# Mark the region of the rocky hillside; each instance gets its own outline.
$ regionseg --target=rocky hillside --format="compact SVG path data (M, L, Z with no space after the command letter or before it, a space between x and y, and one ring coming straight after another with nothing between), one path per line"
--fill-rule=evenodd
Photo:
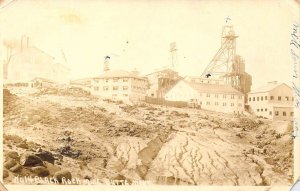
M5 183L18 184L13 177L32 176L54 178L60 183L65 179L76 178L80 180L99 180L99 183L106 183L110 180L125 180L131 183L137 180L144 180L156 184L224 185L284 185L292 183L293 152L292 123L284 121L272 121L258 118L225 114L193 109L168 107L145 104L131 105L120 102L105 100L86 95L61 94L55 93L50 94L45 91L20 97L4 89L4 152L5 158L3 178ZM36 184L36 182L27 183Z

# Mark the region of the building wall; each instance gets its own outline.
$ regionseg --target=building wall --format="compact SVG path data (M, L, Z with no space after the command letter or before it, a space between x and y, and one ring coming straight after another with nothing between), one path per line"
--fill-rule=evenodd
M293 96L292 89L284 84L282 84L272 90L268 92L256 93L249 93L248 96L248 103L250 107L251 112L258 116L262 116L271 119L290 120L294 117L290 117L290 112L292 112ZM277 110L279 113L277 116L275 113ZM286 116L283 116L283 112L286 112ZM282 105L279 108L278 105Z
M293 119L293 115L294 115L293 111L293 107L274 107L273 118L275 120L285 120L292 121Z
M183 81L180 81L169 91L165 94L164 98L169 101L182 101L189 102L193 99L194 101L195 99L200 101L199 98L199 93L194 89Z
M206 90L201 90L204 92L200 92L196 90L183 81L181 81L173 87L165 96L165 99L171 101L176 101L197 102L199 106L200 104L202 109L205 109L213 111L228 113L238 113L240 114L244 112L244 96L241 94L235 94L213 93L209 93L204 91Z
M44 78L60 83L66 83L68 79L68 75L69 71L67 68L62 65L55 63L52 57L40 52L35 49L29 49L22 52L11 57L11 59L7 67L7 82L9 83L28 82L36 77L40 77Z
M259 116L261 116L272 119L273 117L273 108L270 103L270 95L268 92L264 92L262 93L248 94L248 103L250 107L250 111L256 115Z
M135 101L141 101L145 99L147 86L147 82L146 80L141 78L125 77L121 77L117 78L101 78L93 79L92 82L92 87L91 94L114 99L128 100Z
M201 108L214 111L228 113L235 113L242 114L244 111L244 96L241 94L233 94L215 93L200 93L201 97L200 99L202 103L201 104Z

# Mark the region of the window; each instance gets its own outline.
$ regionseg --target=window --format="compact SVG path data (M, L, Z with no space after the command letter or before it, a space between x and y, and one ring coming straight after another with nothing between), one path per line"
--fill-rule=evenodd
M285 101L289 101L289 97L287 96L285 96Z
M265 111L267 111L267 108L265 108Z
M294 97L292 97L292 101L294 101Z
M215 98L218 98L218 94L215 94Z
M242 99L242 96L237 97L240 99Z
M274 96L270 96L270 100L274 100Z
M128 90L128 86L123 86L123 90Z
M124 81L122 82L128 82L128 79L126 78L122 80Z
M286 116L286 112L283 112L283 116Z
M96 81L94 82L99 83L99 80L97 79L94 80Z
M234 105L234 103L231 103L232 108Z
M209 95L208 92L206 97L210 97L210 93Z
M231 99L234 99L234 95L231 95Z
M223 95L223 98L226 99L226 95Z
M94 87L95 92L96 91L99 91L99 87Z
M261 101L263 101L263 96L261 96Z
M255 97L253 97L253 101L255 101Z
M118 90L118 86L113 86L113 90Z
M223 102L223 106L226 106L226 104L227 103Z
M292 112L290 112L290 116L293 116L294 113Z
M257 109L257 113L258 112L261 110Z
M106 79L105 81L106 83L109 82L109 79Z
M278 116L279 114L279 112L277 111L275 111L275 116Z
M263 109L260 110L263 111Z
M278 96L278 101L281 101L281 96Z
M128 97L128 94L123 94L124 97Z
M103 89L104 91L108 91L109 89L109 87L108 86L104 86Z
M151 96L154 97L154 94L152 92Z
M272 111L269 111L269 115L272 115Z
M257 101L259 101L259 97L257 97Z
M210 105L210 102L206 102L206 105Z
M267 96L265 96L265 100L267 100Z
M218 102L215 102L215 105L218 106Z
M251 97L249 97L249 103L251 101Z

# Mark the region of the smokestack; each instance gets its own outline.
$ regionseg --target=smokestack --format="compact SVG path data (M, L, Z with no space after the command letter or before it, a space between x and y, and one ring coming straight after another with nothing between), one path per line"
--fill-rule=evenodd
M109 61L110 57L108 56L106 56L104 62L104 64L103 71L106 72L110 70L109 65Z
M21 37L21 51L23 51L23 39L24 35L22 36Z
M22 35L21 40L21 50L22 52L24 48L28 48L29 46L29 37L25 35ZM23 41L27 40L26 41L26 42ZM24 39L25 38L27 39Z

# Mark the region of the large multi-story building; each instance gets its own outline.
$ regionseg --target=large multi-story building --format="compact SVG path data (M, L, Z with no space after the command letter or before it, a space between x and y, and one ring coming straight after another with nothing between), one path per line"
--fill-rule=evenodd
M234 88L228 85L213 84L203 83L199 83L189 82L185 80L182 80L176 84L171 90L166 93L165 99L171 101L180 101L196 103L198 105L203 109L220 112L229 113L239 114L243 114L244 110L244 95L240 92Z
M111 70L104 72L101 76L92 78L91 85L91 94L96 95L107 98L122 100L129 100L134 102L141 101L145 100L146 92L148 88L148 81L146 77L140 77L136 72L130 72L122 70Z
M264 86L254 90L248 93L248 101L247 105L249 105L249 109L253 114L271 119L284 120L293 120L293 102L294 100L293 95L292 88L284 83L279 84L275 81L273 81Z
M53 57L39 49L33 46L29 46L28 41L26 46L21 45L21 50L14 55L10 56L9 60L5 63L4 70L4 82L8 84L24 83L25 84L36 78L40 78L47 79L53 81L57 83L67 83L68 79L69 69L65 66L60 63L57 63L54 57Z
M178 74L178 73L173 70L169 69L165 69L151 73L145 76L148 78L149 82L149 88L147 91L147 96L153 98L163 98L166 92L170 90L181 78Z

